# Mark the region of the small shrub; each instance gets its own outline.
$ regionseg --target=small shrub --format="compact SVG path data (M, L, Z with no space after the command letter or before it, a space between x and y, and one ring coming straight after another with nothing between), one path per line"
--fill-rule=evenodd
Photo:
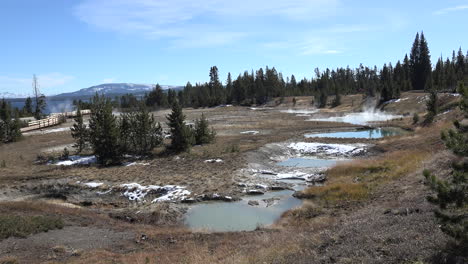
M1 169L2 168L6 168L6 161L4 160L3 159L1 163L0 164Z
M413 124L417 124L419 121L419 115L416 113L414 113L413 118Z
M5 239L12 236L17 237L25 237L31 234L42 232L47 232L48 230L59 229L64 228L64 223L62 219L58 217L44 216L28 216L6 215L0 215L0 239Z
M70 154L67 148L64 148L64 149L60 157L61 160L67 160L69 158L69 154Z
M185 120L185 116L182 111L182 108L176 100L172 107L172 112L166 117L168 121L167 125L170 127L171 137L171 143L169 147L170 150L177 153L185 151L189 151L191 146L195 143L195 140L193 131L190 127L186 125Z
M0 258L0 264L17 264L19 263L15 257L3 257L5 258Z
M240 152L240 148L238 144L233 144L227 148L226 151L226 152L231 153L235 153Z

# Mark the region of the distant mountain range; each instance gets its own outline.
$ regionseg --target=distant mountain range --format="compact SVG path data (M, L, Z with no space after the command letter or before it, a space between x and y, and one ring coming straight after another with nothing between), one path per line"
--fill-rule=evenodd
M24 98L28 97L28 95L18 94L16 94L8 92L0 92L0 99L5 98L5 99L16 98Z
M64 93L53 96L56 97L75 97L92 96L96 94L96 93L100 94L109 95L119 95L131 93L132 94L143 94L148 92L153 89L154 85L146 84L121 83L108 83L81 89L77 91L68 93ZM166 90L169 89L173 89L178 90L184 88L180 86L161 85L162 89Z
M68 98L89 97L95 95L96 93L111 96L120 95L129 93L134 94L143 94L148 92L153 89L154 85L148 84L119 83L109 83L93 86L88 88L84 88L74 92L64 93L52 96L47 96L50 98ZM0 98L6 98L10 99L15 98L25 98L31 95L16 94L8 92L0 92ZM179 90L184 88L181 86L161 85L162 89L166 90L169 89Z

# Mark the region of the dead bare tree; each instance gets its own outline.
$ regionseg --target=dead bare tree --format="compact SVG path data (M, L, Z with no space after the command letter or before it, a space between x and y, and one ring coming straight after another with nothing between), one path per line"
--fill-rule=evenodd
M34 97L35 101L35 105L34 116L37 120L41 119L41 118L43 114L43 110L45 109L46 105L45 97L44 95L40 93L38 79L36 75L34 73L33 77L33 81L32 84Z

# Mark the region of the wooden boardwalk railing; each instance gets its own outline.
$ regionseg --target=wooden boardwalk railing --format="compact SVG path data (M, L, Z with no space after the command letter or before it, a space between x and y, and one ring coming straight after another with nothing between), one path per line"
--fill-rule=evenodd
M47 118L28 122L28 126L23 128L21 128L21 132L25 132L29 131L43 128L57 125L62 123L66 121L66 118L70 117L74 117L77 115L77 111L73 111L71 112L57 113L53 113ZM91 112L91 110L81 110L82 115L89 115Z

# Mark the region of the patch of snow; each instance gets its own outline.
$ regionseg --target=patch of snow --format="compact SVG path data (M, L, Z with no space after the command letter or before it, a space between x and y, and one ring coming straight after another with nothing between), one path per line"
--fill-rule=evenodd
M299 142L297 143L291 143L288 147L302 154L310 155L313 154L341 155L356 155L361 153L365 151L364 145L360 145L358 146L354 145L336 144L314 143L304 142Z
M46 134L55 133L59 132L70 131L70 127L65 127L61 128L51 129L43 130L28 132L24 133L24 135L37 135Z
M265 190L269 188L268 187L267 185L260 184L256 184L255 186L256 188L265 189Z
M428 100L429 97L426 95L418 97L417 96L418 102L418 104L422 103Z
M206 160L203 162L208 163L220 163L224 161L221 159L208 159L210 160Z
M316 109L290 109L286 110L282 110L279 112L294 114L303 114L301 115L312 114L318 112L318 110Z
M123 165L127 167L132 166L140 165L143 166L147 166L151 165L149 163L133 162L127 162L123 164Z
M111 188L106 191L101 192L99 191L96 193L99 195L104 195L110 193L112 190L112 188Z
M153 200L152 203L163 202L168 202L173 201L186 199L191 193L191 192L182 187L178 186L171 185L167 185L167 186L162 187L167 193L164 195L160 197Z
M298 171L293 171L291 172L278 174L276 178L278 180L302 180L310 182L317 182L325 180L325 175L323 174L310 174Z
M406 98L402 98L394 99L384 102L384 104L395 103L396 103L407 100L408 99L409 99L407 96Z
M103 185L103 183L93 182L89 182L87 183L83 183L83 185L84 185L91 188L96 188Z
M131 183L127 184L123 184L119 186L126 189L123 195L132 201L141 201L151 192L159 193L163 193L163 195L153 200L152 202L174 201L186 199L191 193L183 187L179 186L172 185L160 186L152 185L144 186L137 183Z
M69 156L68 160L60 161L56 163L52 164L54 165L63 166L82 165L86 165L93 164L97 162L96 156L92 155L93 156L79 156L75 155L73 156Z
M152 185L146 186L144 186L137 183L131 183L127 184L123 184L119 186L126 189L124 193L123 192L123 196L127 197L130 201L142 201L147 194L152 191L158 191L162 188L159 186Z
M264 192L257 189L253 189L249 190L244 191L248 194L254 195L256 194L263 195L264 193Z
M263 170L258 171L262 174L269 175L276 175L278 174L272 171L264 170Z
M255 135L259 134L259 131L242 131L244 132L240 132L240 134L248 134Z

